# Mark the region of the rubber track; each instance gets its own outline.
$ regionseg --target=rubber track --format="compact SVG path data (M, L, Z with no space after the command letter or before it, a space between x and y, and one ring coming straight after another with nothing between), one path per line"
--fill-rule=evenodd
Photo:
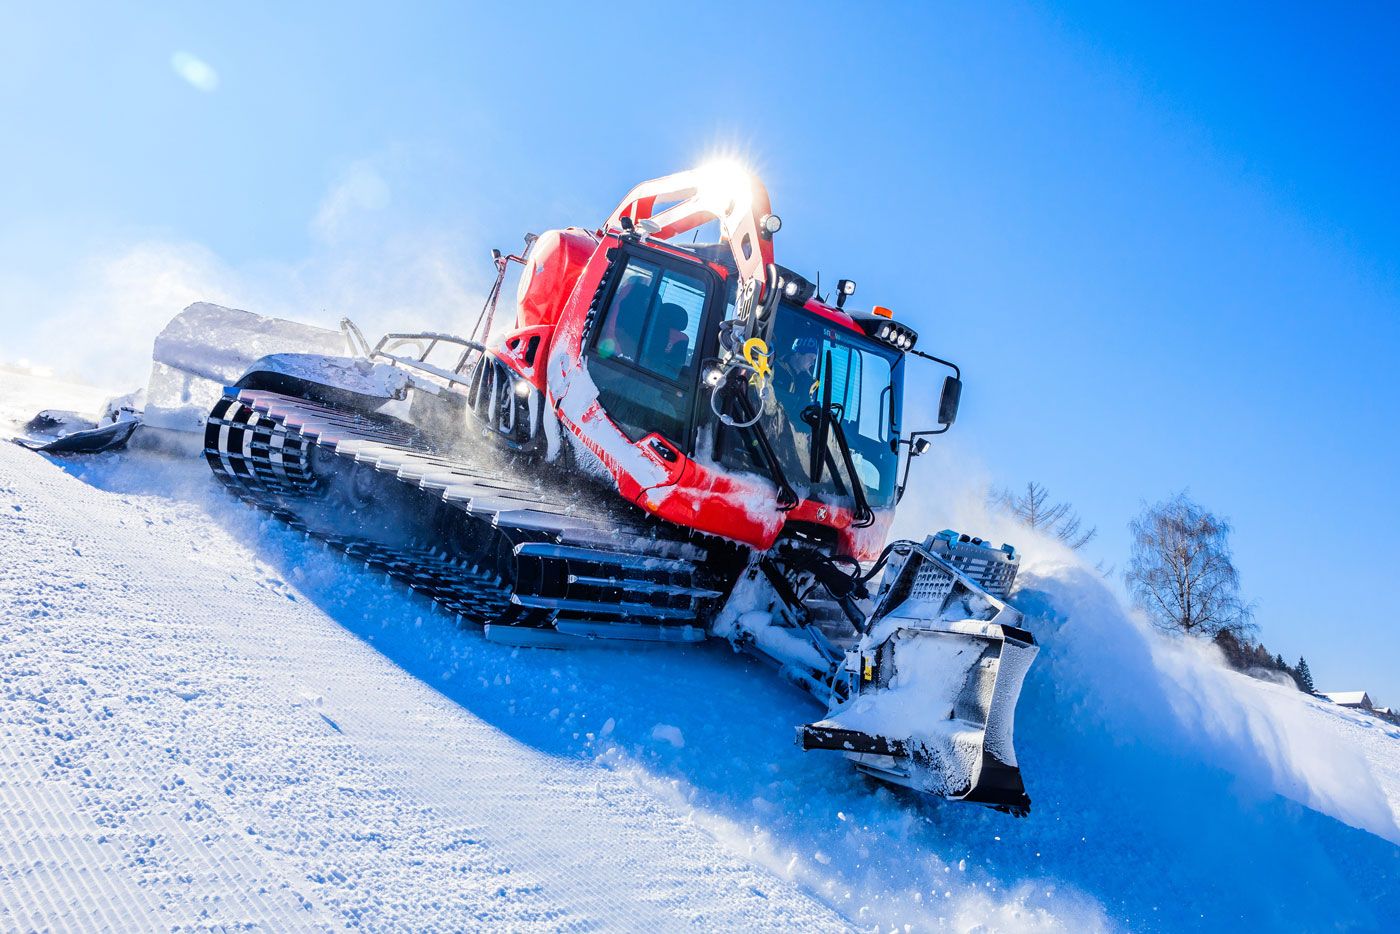
M212 470L234 494L298 530L405 583L461 617L477 623L524 622L533 626L604 624L612 630L636 630L635 638L704 638L696 625L699 606L721 594L696 584L697 571L706 556L702 548L657 535L659 531L580 504L576 492L529 487L460 455L437 451L414 429L278 393L233 389L213 409L206 424L205 455ZM445 544L391 544L362 537L334 534L305 521L297 507L323 494L326 477L316 471L316 462L327 456L398 482L425 502L444 501L462 512L464 521L481 537L502 534L518 554L561 556L532 558L539 572L535 590L519 591L479 557L453 554ZM654 619L646 619L648 607L622 603L618 594L650 593ZM643 621L620 617L624 605Z

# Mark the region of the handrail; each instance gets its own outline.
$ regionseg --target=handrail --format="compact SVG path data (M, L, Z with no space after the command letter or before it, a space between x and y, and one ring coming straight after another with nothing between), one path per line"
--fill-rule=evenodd
M476 341L451 335L432 332L421 332L415 333L399 332L385 334L368 354L369 359L381 359L389 361L391 365L399 365L424 372L446 380L451 384L469 385L470 377L464 378L462 371L467 364L470 354L476 352L485 355L488 351L485 346ZM438 343L460 344L464 349L455 368L451 370L426 362L426 358ZM397 340L427 340L427 346L418 358L392 354L383 349L388 343Z
M343 317L340 322L340 328L352 355L361 356L368 358L371 354L371 349L360 328L348 317Z

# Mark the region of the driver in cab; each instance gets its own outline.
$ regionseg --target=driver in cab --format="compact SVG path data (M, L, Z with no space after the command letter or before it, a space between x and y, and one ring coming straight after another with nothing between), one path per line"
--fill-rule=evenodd
M798 411L814 398L817 380L816 371L820 348L820 339L813 337L799 337L793 341L790 351L779 359L773 374L775 392L782 396L785 403L796 403Z
M786 469L799 475L808 469L810 435L803 429L802 414L813 402L817 395L818 363L821 347L821 339L814 337L797 337L792 343L788 352L779 358L772 374L773 391L769 403L769 413L775 420L777 428L774 439L777 454Z

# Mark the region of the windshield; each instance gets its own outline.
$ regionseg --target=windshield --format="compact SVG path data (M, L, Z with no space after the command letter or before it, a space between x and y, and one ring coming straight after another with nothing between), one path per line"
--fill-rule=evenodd
M831 361L832 420L843 427L858 477L872 506L889 506L894 500L898 457L892 447L899 420L903 370L901 353L798 307L782 303L776 313L772 340L773 392L766 395L767 424L777 456L788 479L797 486L809 485L813 427L801 416L804 410L821 402L824 392L821 381L828 353ZM815 490L850 496L834 430L827 443L832 460L827 462L821 484Z

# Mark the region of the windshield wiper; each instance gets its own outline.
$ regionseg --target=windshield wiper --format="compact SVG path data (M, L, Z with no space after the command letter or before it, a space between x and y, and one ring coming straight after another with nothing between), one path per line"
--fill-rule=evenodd
M739 384L735 384L729 396L739 410L741 424L747 425L743 430L749 432L755 441L778 488L777 497L778 508L784 512L796 507L800 501L798 495L787 479L769 439L757 420L750 402Z
M813 426L813 435L810 456L810 477L814 486L820 485L825 459L829 454L827 442L831 420L832 400L832 378L833 365L831 352L828 348L824 356L823 374L821 378L822 398L819 408L814 406L804 410L801 416ZM817 410L814 417L809 417L815 407ZM835 473L833 464L833 479Z
M857 473L852 454L844 427L839 416L830 420L831 427L837 440L843 463L850 481L850 486L856 506L852 522L854 526L863 528L874 524L875 517L865 493L863 482Z
M813 444L814 448L813 464L814 484L820 482L820 468L824 460L831 460L829 446L824 438L820 443L816 438L821 426L827 427L827 437L834 436L837 442L837 448L848 479L848 484L855 506L852 523L856 527L867 527L873 524L875 517L865 493L864 484L857 472L848 439L841 420L843 413L839 405L829 404L826 408L816 405L809 406L803 413L804 420L814 426ZM834 459L832 465L833 480L839 485L842 481L836 474Z
M822 400L820 404L807 407L801 415L813 428L810 474L814 486L820 485L823 467L830 454L828 439L831 434L835 435L842 462L845 468L855 506L852 523L856 527L867 527L873 524L875 517L865 494L863 482L857 473L848 439L842 424L844 409L832 401L832 354L828 349L825 356L822 380ZM840 483L833 464L833 480Z

